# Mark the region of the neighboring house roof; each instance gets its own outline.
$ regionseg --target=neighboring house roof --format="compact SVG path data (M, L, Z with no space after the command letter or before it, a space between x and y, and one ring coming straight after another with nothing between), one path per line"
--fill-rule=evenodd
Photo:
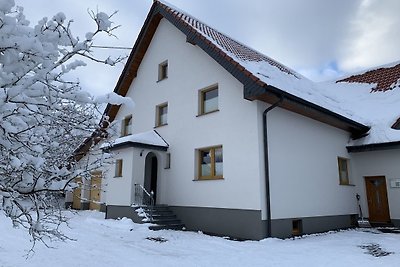
M368 135L358 140L349 142L349 151L364 151L399 147L400 137L400 62L394 62L385 65L366 70L348 77L339 79L336 83L335 90L342 105L352 106L351 109L365 120L367 125L372 125Z
M354 74L349 77L341 79L336 82L364 83L375 84L377 85L372 89L373 92L380 91L384 91L391 90L396 88L400 88L400 62L396 62L383 66L377 67L373 69L365 71L359 74Z
M118 138L111 143L110 144L106 143L102 144L100 148L112 150L119 148L129 147L150 148L160 150L168 150L169 145L161 136L156 130L152 130L150 131L144 132L130 135Z

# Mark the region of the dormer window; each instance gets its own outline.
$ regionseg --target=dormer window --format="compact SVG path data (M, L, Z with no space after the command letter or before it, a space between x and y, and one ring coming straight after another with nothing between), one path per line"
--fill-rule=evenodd
M122 121L121 128L121 136L125 136L133 134L132 133L132 115L128 115L130 116L126 116Z
M167 60L159 64L158 73L158 81L164 80L164 79L168 78L168 62Z

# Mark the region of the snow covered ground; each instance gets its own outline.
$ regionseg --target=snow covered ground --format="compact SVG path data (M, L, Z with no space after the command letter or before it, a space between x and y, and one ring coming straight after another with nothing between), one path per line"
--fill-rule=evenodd
M112 220L105 220L103 213L88 211L82 211L75 214L67 214L71 217L70 228L64 226L62 231L78 241L58 242L53 242L54 249L45 248L43 244L38 244L35 248L35 254L27 259L25 256L31 245L26 233L20 229L14 229L4 216L0 214L0 266L42 266L75 266L113 266L117 267L128 266L260 266L371 266L400 266L400 234L387 234L352 230L302 237L304 238L282 240L278 239L267 239L260 241L237 242L193 232L161 231L156 232L148 230L146 225L134 224L130 219ZM377 257L364 253L369 250L359 246L377 244L384 251L393 253L386 256ZM152 238L157 240L148 240Z

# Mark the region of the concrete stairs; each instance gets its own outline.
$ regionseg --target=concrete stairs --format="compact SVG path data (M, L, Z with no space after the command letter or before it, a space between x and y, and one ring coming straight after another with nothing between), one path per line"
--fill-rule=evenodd
M152 207L146 206L141 207L146 214L148 218L152 218L149 222L156 225L153 225L149 226L150 231L151 230L156 230L154 231L167 229L176 230L183 230L185 229L185 225L179 220L170 208L166 205L156 205Z

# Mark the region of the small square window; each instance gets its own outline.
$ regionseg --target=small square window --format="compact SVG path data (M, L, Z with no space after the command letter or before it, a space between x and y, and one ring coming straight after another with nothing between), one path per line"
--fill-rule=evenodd
M338 161L339 179L340 185L348 185L350 184L349 177L349 171L348 164L349 160L345 158L338 157Z
M302 220L298 219L296 219L292 221L292 234L293 236L297 236L302 234Z
M214 111L218 111L218 85L214 85L210 87L199 91L199 115L206 114Z
M156 127L163 126L163 125L167 125L168 109L168 103L163 103L165 104L161 104L157 106L156 107Z
M122 177L122 173L123 161L122 159L118 159L116 160L115 169L115 177Z
M198 149L198 180L215 179L223 179L223 153L222 146L217 146L208 148Z
M132 133L132 122L133 120L132 115L130 115L126 117L122 120L121 129L121 136L125 136L133 134Z
M160 81L164 79L168 78L168 61L165 61L159 64L158 73L158 81Z

